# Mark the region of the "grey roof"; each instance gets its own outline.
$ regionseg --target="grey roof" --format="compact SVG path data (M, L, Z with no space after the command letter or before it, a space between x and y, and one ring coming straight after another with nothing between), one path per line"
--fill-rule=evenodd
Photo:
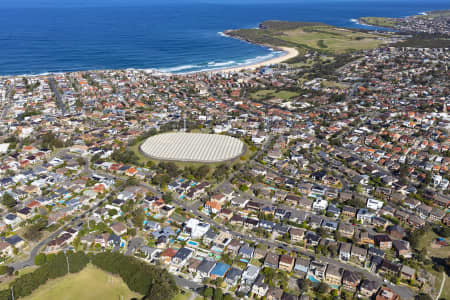
M182 260L182 261L186 259L190 256L193 251L191 249L183 247L184 248L179 249L173 258L176 258Z
M380 284L376 281L367 280L363 280L361 283L361 288L366 290L373 291L377 290L379 288Z
M238 280L241 276L243 272L241 269L235 268L233 267L229 269L225 277L228 279L233 280Z
M214 267L216 263L216 262L212 260L204 259L198 267L197 270L199 272L205 273L209 274Z
M239 254L245 255L251 257L253 255L254 249L255 248L248 246L250 245L243 245L239 250Z

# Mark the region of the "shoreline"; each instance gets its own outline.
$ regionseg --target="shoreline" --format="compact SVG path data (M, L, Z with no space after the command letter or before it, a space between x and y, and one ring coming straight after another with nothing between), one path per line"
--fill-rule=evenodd
M185 73L177 73L180 74L186 74L209 73L228 73L239 72L243 70L254 70L259 68L284 62L290 59L295 57L299 54L298 50L294 48L284 47L273 47L274 50L284 51L283 55L265 60L247 65L242 65L238 66L221 68L208 70L204 70L196 71Z
M295 57L299 55L298 49L287 47L276 47L271 45L267 45L254 43L248 41L237 37L231 36L228 33L234 30L225 30L220 34L225 37L237 39L251 44L257 45L271 49L275 51L283 51L284 54L276 57L246 65L244 65L220 68L216 69L195 71L186 73L185 74L207 73L211 74L216 73L230 73L239 72L243 70L253 70L270 65L279 64Z

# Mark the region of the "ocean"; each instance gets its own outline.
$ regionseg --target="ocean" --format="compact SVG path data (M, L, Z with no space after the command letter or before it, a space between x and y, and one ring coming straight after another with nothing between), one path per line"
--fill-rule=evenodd
M449 8L448 0L393 0L389 1L321 0L300 0L295 3L284 3L278 2L258 4L222 4L189 2L123 7L118 6L81 8L0 8L0 75L39 74L49 72L62 72L97 69L122 69L126 68L153 69L169 72L187 72L237 66L265 60L283 53L223 36L222 32L227 29L248 28L256 28L261 21L268 20L316 21L338 26L358 28L369 28L355 23L356 19L363 16L376 16L399 17L420 13L425 11Z

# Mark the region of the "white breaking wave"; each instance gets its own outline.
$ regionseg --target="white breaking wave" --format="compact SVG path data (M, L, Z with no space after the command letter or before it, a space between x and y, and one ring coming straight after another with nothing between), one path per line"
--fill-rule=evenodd
M201 66L195 65L181 65L183 66L179 66L168 68L159 69L159 71L163 72L167 72L168 73L180 71L188 69L198 68Z
M242 63L241 64L245 66L246 65L248 65L264 61L274 58L276 56L273 51L272 53L269 54L264 56L258 56L254 58L251 58L246 60Z
M218 32L216 33L223 37L229 37L223 32Z
M351 18L353 19L350 19L351 22L362 26L372 27L376 27L375 26L367 24L361 22L357 19Z
M427 12L420 12L419 15L424 15L424 16L428 15Z
M217 67L231 65L237 63L234 61L228 61L226 62L210 62L209 61L208 66L213 67Z

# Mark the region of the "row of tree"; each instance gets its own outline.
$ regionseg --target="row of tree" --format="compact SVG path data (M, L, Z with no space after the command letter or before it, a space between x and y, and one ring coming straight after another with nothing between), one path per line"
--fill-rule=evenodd
M145 263L133 257L123 255L118 253L105 252L94 255L91 260L92 264L112 274L118 274L131 290L140 294L145 295L145 299L160 300L172 299L178 292L178 288L172 275L167 270L151 265Z
M89 262L88 256L82 252L66 252L68 253L61 252L59 253L46 256L45 260L46 262L33 272L25 274L13 281L10 285L10 289L0 291L0 300L6 300L13 299L12 292L13 292L15 298L25 297L30 295L38 288L49 280L64 276L69 273L76 273L82 270Z
M84 269L90 262L97 267L107 272L114 274L118 274L131 290L140 294L145 295L143 299L152 300L172 299L178 293L178 289L172 275L165 270L155 266L147 264L133 257L126 256L119 253L114 253L106 252L93 255L82 252L75 252L69 251L49 255L39 254L35 261L40 267L34 271L23 275L13 281L7 289L0 291L0 300L12 300L14 295L15 299L31 295L38 288L49 280L61 277L71 273L77 273ZM11 273L10 269L1 270L4 274Z

